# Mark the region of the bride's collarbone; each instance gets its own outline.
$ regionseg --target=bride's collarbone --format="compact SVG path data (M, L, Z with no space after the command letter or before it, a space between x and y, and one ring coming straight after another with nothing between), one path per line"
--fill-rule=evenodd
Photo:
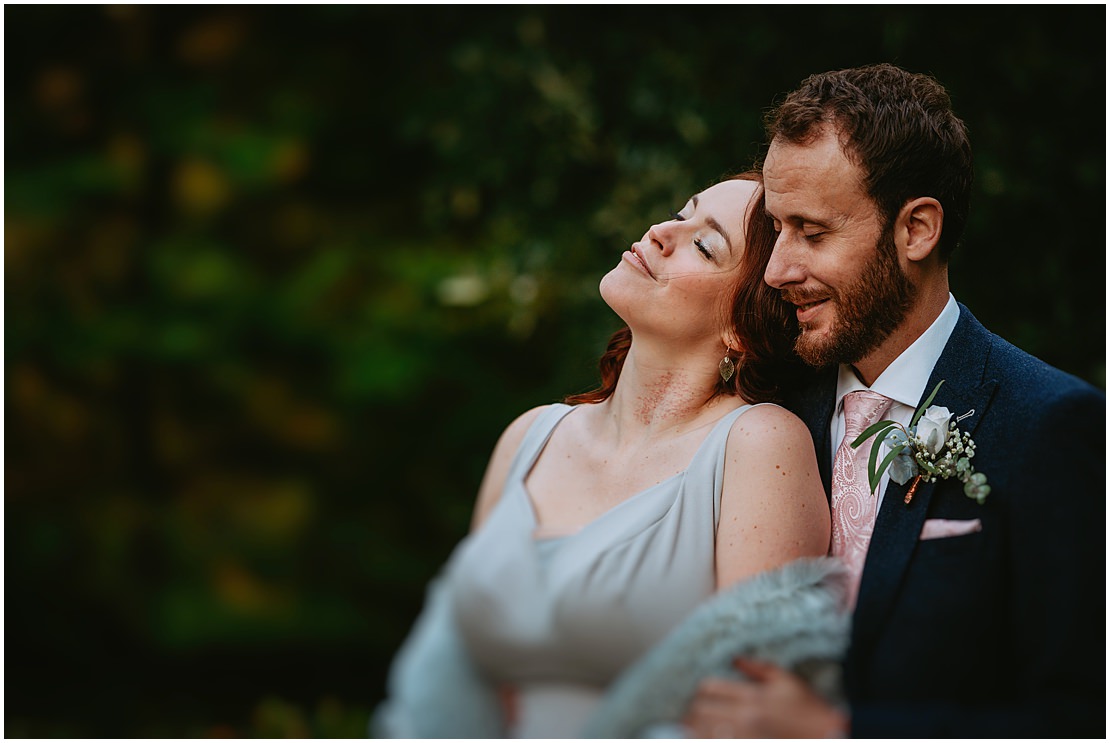
M620 449L607 448L599 443L577 442L568 446L556 446L537 462L527 481L529 490L538 505L563 506L604 510L677 475L688 467L700 443L699 439L695 441L676 440Z
M655 476L649 475L641 470L628 478L610 477L591 477L569 472L564 477L555 479L543 478L538 482L529 481L528 491L540 523L555 528L581 527L608 512L615 507L676 476L681 470Z
M679 475L688 469L700 448L716 423L731 410L714 410L711 414L674 429L650 433L635 438L628 436L619 443L599 418L587 415L570 416L555 430L524 481L540 526L558 530L578 528L598 518L615 507Z

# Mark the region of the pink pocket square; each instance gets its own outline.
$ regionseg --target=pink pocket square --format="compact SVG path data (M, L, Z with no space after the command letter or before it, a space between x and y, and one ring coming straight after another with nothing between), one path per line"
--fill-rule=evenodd
M962 520L938 519L927 519L924 523L919 539L924 540L952 537L969 534L981 531L982 527L980 519Z

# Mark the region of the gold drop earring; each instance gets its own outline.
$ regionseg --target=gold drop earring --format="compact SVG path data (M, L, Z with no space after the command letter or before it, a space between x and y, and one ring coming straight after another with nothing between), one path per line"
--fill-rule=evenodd
M723 381L727 383L735 373L736 367L731 355L731 349L726 346L726 354L719 364L719 373Z

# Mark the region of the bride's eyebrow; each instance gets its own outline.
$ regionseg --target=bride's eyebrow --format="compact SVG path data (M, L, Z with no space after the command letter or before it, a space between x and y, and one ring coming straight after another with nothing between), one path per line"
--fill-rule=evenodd
M733 244L729 234L717 220L709 215L706 219L706 224L712 229L718 232L724 238L730 254L733 252ZM691 200L695 210L698 203L698 196L694 195Z
M727 246L730 253L733 251L731 238L727 232L719 222L714 217L708 217L706 220L707 225L711 228L720 233L725 240Z

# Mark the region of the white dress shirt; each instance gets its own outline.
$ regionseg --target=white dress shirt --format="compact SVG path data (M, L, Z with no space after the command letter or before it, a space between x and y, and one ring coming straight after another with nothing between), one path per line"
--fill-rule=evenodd
M840 364L836 394L835 413L831 421L832 456L834 457L844 435L845 423L842 400L850 392L869 389L895 401L887 417L908 427L934 368L958 321L959 309L954 297L950 294L943 310L925 332L907 348L886 368L869 388L861 382L850 365ZM878 489L879 507L890 478L884 473Z

